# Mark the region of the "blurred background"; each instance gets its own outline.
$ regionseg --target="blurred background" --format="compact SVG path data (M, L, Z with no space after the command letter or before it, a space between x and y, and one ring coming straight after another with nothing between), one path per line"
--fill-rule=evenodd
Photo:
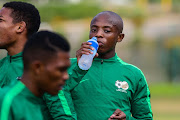
M154 120L180 120L180 0L20 0L23 1L30 2L36 6L40 12L42 22L41 25L40 30L47 30L54 31L65 36L68 40L71 45L71 57L75 57L76 51L80 47L81 43L88 40L89 28L90 22L93 17L97 14L102 11L113 11L119 14L123 18L124 24L124 29L125 37L122 42L117 44L116 51L119 57L126 62L133 64L137 66L142 70L146 77L151 93L151 100L152 108L154 116ZM7 55L6 50L0 50L0 60ZM3 4L8 1L13 1L11 0L0 0L0 6L2 7Z

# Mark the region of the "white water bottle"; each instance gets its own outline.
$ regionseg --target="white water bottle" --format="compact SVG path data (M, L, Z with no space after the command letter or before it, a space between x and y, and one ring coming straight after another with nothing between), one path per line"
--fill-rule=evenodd
M78 63L79 68L83 70L87 70L91 67L92 63L94 57L97 52L97 50L99 46L97 40L97 39L98 38L94 37L90 39L86 42L89 42L93 43L89 46L91 46L95 49L94 50L90 50L94 53L92 54L88 54L90 55L83 54L80 59Z

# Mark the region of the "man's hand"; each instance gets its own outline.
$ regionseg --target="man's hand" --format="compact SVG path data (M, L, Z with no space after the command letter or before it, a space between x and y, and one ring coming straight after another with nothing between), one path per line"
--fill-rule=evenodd
M126 114L122 111L120 109L116 109L114 113L112 114L108 120L115 120L113 119L120 120L126 120Z
M81 47L78 51L77 49L76 56L78 62L80 58L81 58L82 54L87 54L85 55L92 54L93 54L93 52L89 50L93 50L95 49L91 46L89 46L93 43L87 42L83 42L81 45ZM98 55L98 53L96 53L95 57L99 56Z

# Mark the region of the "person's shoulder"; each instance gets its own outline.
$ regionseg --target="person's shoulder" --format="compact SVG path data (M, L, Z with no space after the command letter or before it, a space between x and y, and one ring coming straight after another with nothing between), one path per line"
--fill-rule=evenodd
M142 76L143 74L142 70L136 66L132 64L124 62L125 61L121 61L121 65L126 69L133 73L135 76Z
M4 65L4 63L7 58L8 57L3 57L5 58L0 59L0 67L3 63Z
M71 64L77 63L77 58L70 58Z
M17 101L16 99L20 96L22 96L21 92L25 90L24 89L23 85L19 84L21 83L17 81L18 82L14 82L9 85L2 88L0 88L0 100L1 102L4 101L4 104L11 101L11 102L16 100Z
M0 89L0 107L1 111L7 110L5 111L10 111L11 108L13 108L11 107L15 105L17 108L17 104L18 102L22 105L22 102L19 102L21 100L22 101L24 100L21 99L17 100L16 97L16 93L13 88L12 86L6 86ZM16 107L15 109L17 109Z
M129 63L125 63L124 61L123 66L127 68L127 69L131 69L129 70L136 72L140 72L141 70L141 69L134 65Z
M4 99L4 97L8 92L11 88L9 86L5 86L7 87L0 88L0 101Z
M77 64L77 58L70 58L71 66L68 68L68 72L72 71Z
M77 65L77 58L70 58L71 66L72 67Z

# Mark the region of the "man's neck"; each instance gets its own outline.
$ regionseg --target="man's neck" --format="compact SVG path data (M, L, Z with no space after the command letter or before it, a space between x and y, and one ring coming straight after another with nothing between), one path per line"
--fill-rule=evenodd
M36 85L31 78L31 76L25 73L24 73L21 80L23 84L24 82L25 85L35 96L40 97L44 94L43 93L41 90L40 92Z
M12 56L17 54L23 51L24 46L27 40L25 38L23 41L23 38L20 42L18 41L12 45L10 46L6 49L8 53L8 55Z
M17 54L23 51L21 50L23 49L17 49L19 50L15 49L17 50L6 50L8 51L8 55L12 56Z
M111 58L115 56L115 52L112 51L104 54L99 54L98 58L105 59L107 59Z

